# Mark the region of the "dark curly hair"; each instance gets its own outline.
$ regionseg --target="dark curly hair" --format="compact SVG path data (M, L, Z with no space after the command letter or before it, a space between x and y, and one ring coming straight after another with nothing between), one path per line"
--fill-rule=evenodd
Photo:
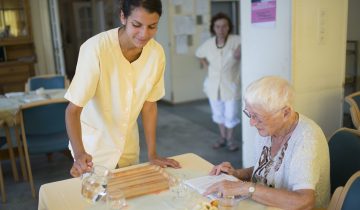
M219 13L218 13L211 18L210 31L212 35L215 35L214 26L216 21L220 19L226 19L228 23L229 27L229 29L228 34L232 33L233 27L233 25L231 19L225 14L221 12Z
M162 5L161 0L120 0L119 4L120 10L121 11L123 12L125 18L126 18L131 14L132 10L138 7L141 7L148 11L150 13L154 13L154 12L161 16L162 12Z

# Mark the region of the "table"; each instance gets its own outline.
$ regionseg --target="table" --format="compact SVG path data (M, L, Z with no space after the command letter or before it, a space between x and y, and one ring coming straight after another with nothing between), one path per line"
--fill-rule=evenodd
M94 205L89 204L82 198L80 193L81 187L81 178L74 178L65 180L46 184L40 186L38 210L95 210L106 209L105 205L101 203ZM182 167L181 169L166 168L165 171L171 175L184 174L188 179L197 177L207 175L213 165L207 161L196 155L191 153L171 157L180 163ZM127 200L128 205L126 210L173 210L177 209L172 204L171 195L169 191L165 191L155 194L151 194ZM238 209L265 210L276 210L277 208L268 207L255 202L251 200L244 200L239 203ZM123 170L148 164L147 163L137 165L124 168L117 170Z
M20 164L22 173L24 180L27 180L27 173L25 167L25 162L23 153L22 148L18 145L21 145L20 140L20 135L18 127L18 112L21 105L35 101L43 100L47 99L64 98L65 93L67 89L42 89L39 91L23 92L19 92L12 94L5 94L9 96L8 97L0 95L0 121L4 121L4 125L8 141L8 146L9 144L11 148L10 142L17 147L20 159ZM10 158L12 162L15 180L18 180L18 175L16 167L13 163L15 161L12 149L10 149ZM11 140L11 136L7 130L9 127L12 130L16 139L16 144L14 140Z
M8 97L4 96L0 97L0 120L4 120L7 125L9 126L13 126L17 123L16 116L18 111L21 105L27 103L31 102L31 101L54 98L63 98L65 94L66 90L64 89L44 89L41 94L36 94L36 91L33 91L29 92Z

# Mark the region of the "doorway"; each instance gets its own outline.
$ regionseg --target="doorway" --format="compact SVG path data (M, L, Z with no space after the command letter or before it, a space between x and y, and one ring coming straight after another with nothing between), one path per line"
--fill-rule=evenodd
M360 58L359 51L360 31L358 25L360 19L360 15L358 12L360 9L360 1L356 0L348 0L348 19L347 34L346 57L345 76L344 83L344 97L360 90L360 71L359 64L360 64L359 60ZM352 122L348 103L344 101L343 112L343 126L346 127L355 128Z
M64 55L66 74L70 80L74 77L80 45L89 38L103 31L105 31L118 26L118 0L57 0L59 8L59 16L60 26Z
M211 16L213 16L218 13L221 12L227 14L230 18L233 24L233 33L236 34L240 34L240 5L238 0L212 0L211 3Z

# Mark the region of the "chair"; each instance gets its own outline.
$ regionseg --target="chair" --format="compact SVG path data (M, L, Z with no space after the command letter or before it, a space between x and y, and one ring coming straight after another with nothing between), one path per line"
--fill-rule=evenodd
M360 209L360 171L355 172L346 183L344 187L338 187L332 197L329 205L328 210L347 210Z
M4 202L6 202L6 197L4 185L3 175L2 171L1 160L0 162L0 191L3 203ZM6 142L6 141L2 139L0 139L0 149ZM3 121L0 121L0 126L2 126L3 125Z
M337 188L336 189L332 196L328 207L327 210L335 210L336 208L337 203L338 205L339 199L340 197L342 192L343 192L344 187L342 186L341 186Z
M341 128L334 133L330 138L328 143L329 147L330 157L330 167L331 189L331 193L333 193L337 187L345 185L347 181L356 171L360 170L360 157L359 159L360 151L360 131L352 129L346 128Z
M68 86L69 82L64 75L42 75L40 76L30 77L28 80L28 81L25 86L25 90L28 91L32 91L41 88L41 87L45 89L52 89L65 88Z
M20 108L20 119L22 142L25 154L26 165L28 172L28 176L33 197L35 198L35 191L32 174L29 155L38 154L44 154L60 151L66 151L68 147L68 138L65 123L65 110L69 102L64 99L49 99L44 101L40 101L22 105Z
M9 127L7 125L6 126L4 121L0 121L0 128L2 128L5 130L6 136L7 137L0 137L0 148L1 148L5 145L7 145L7 153L8 153L11 164L13 176L14 176L14 180L17 182L19 178L18 176L18 172L16 166L15 158L14 154L11 140L10 135ZM0 194L2 198L2 202L6 202L6 196L3 178L2 168L1 165L1 161L0 162L0 190L1 194ZM0 159L1 160L1 156Z
M345 101L350 105L350 113L352 121L355 127L355 128L360 129L360 108L359 110L360 102L360 91L358 92L356 92L345 97Z

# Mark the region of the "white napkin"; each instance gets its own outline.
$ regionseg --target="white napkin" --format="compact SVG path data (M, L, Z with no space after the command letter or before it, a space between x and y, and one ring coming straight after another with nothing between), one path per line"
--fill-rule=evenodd
M42 95L31 95L24 97L23 100L25 103L36 102L34 101L39 101L47 99L46 96Z
M10 93L6 93L5 95L7 98L20 97L24 95L26 93L22 92L8 92Z

